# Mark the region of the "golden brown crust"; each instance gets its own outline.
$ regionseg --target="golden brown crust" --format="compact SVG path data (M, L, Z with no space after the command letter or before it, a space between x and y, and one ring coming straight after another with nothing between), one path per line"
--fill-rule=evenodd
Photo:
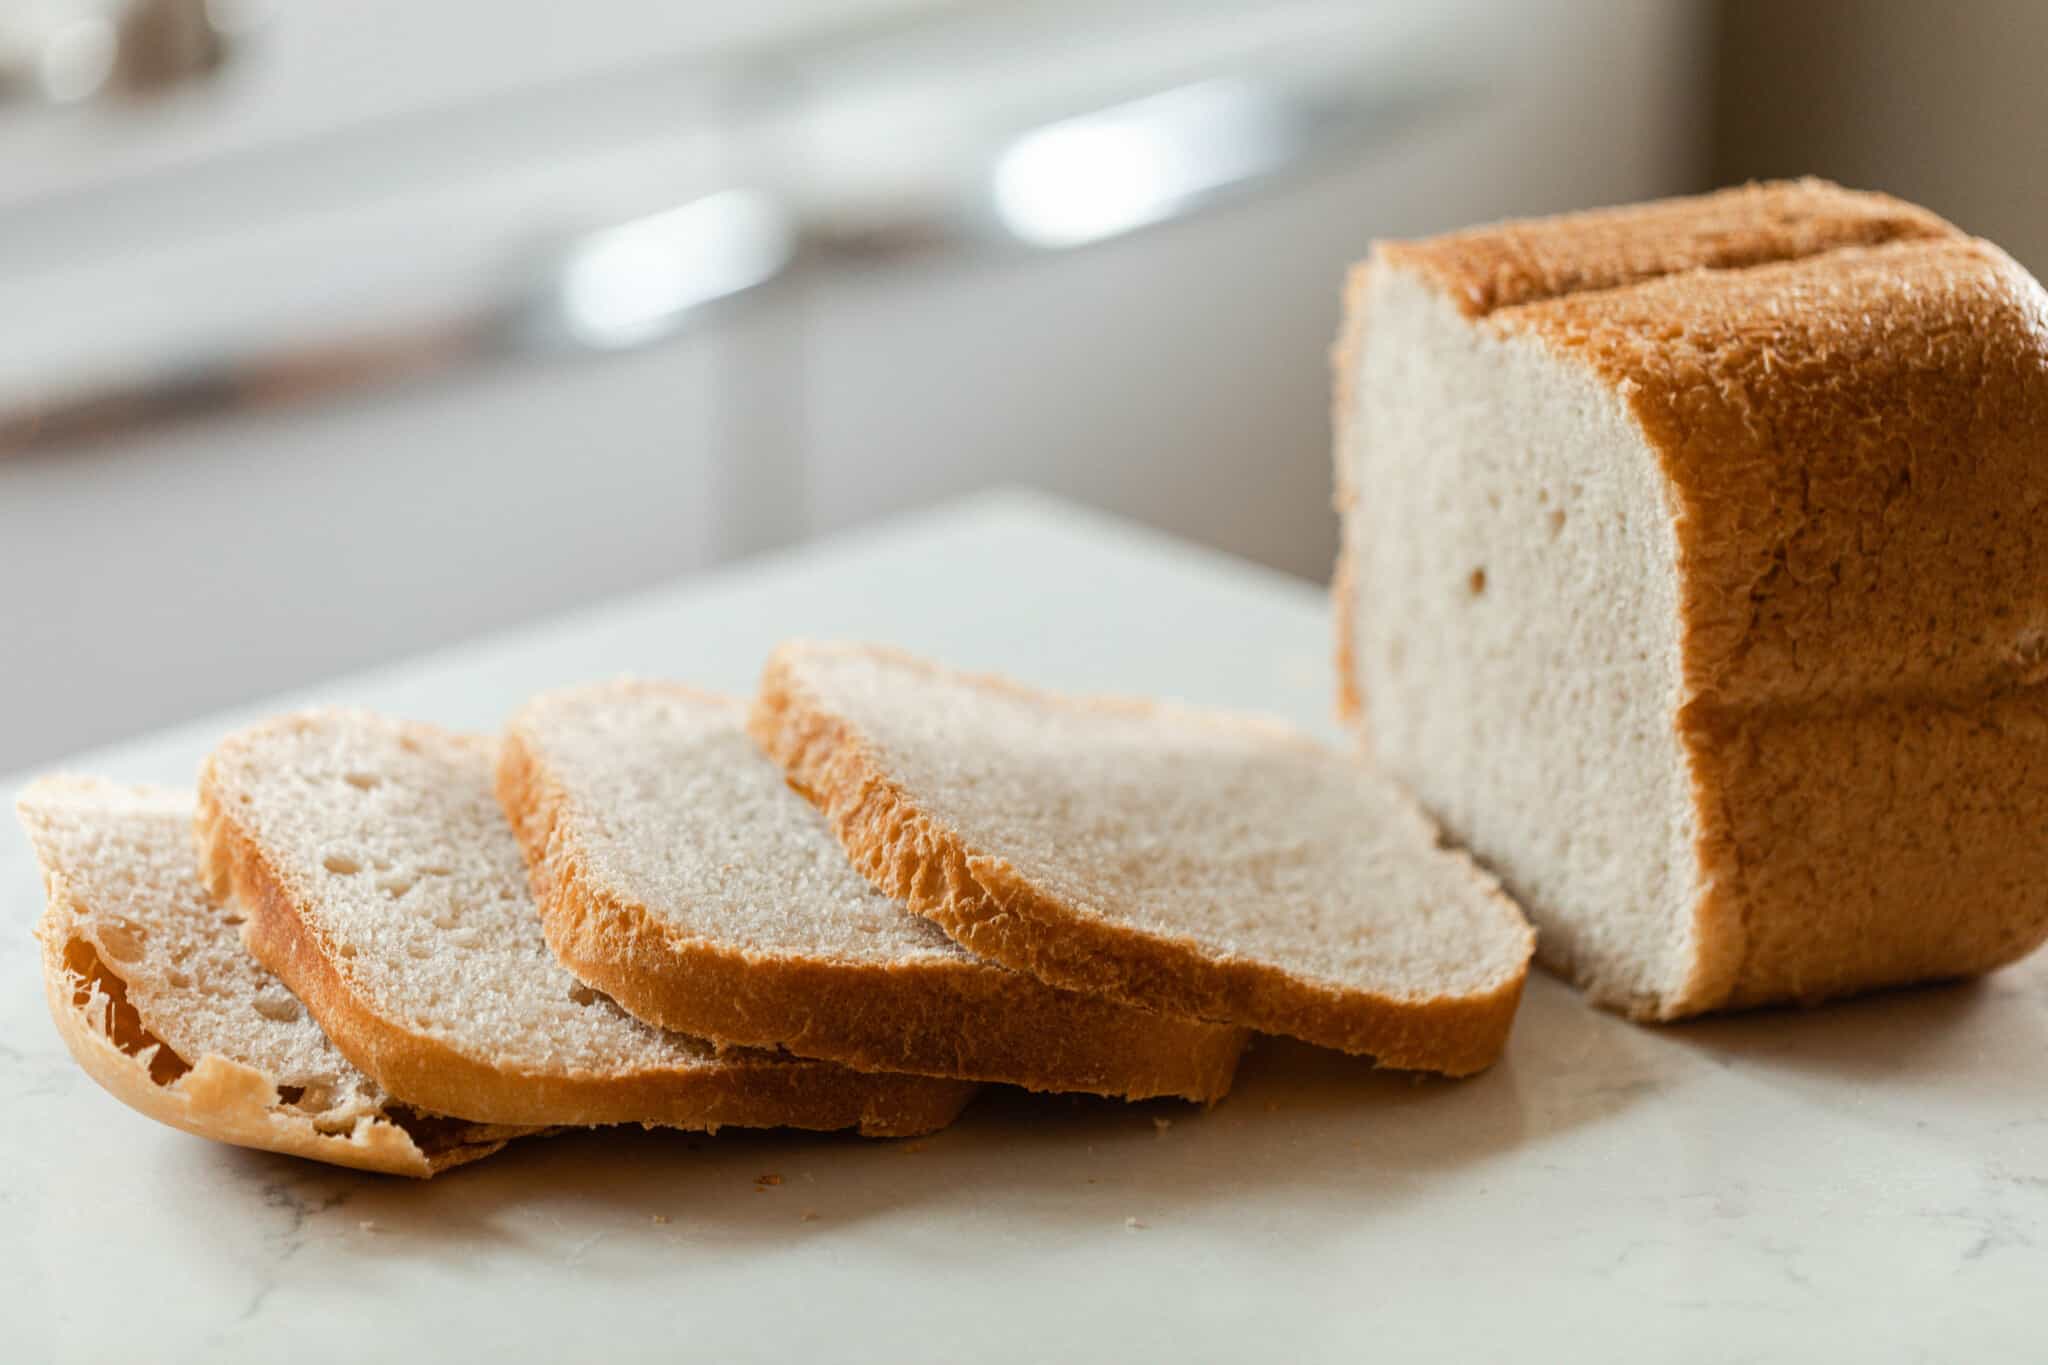
M364 1117L347 1132L322 1132L311 1117L284 1104L274 1079L245 1064L209 1052L191 1063L164 1045L151 1021L126 1006L125 983L97 952L77 922L73 887L60 869L45 867L49 901L38 927L45 991L53 1022L74 1059L104 1090L138 1112L194 1136L365 1171L421 1178L490 1155L526 1130L487 1129L467 1124L435 1124L435 1141L424 1144L392 1117Z
M809 697L778 654L767 666L747 727L754 738L826 815L856 867L886 894L933 920L972 952L1057 985L1108 996L1179 1015L1224 1020L1375 1058L1383 1066L1468 1075L1492 1065L1504 1047L1525 978L1520 974L1485 996L1407 1001L1311 981L1272 966L1243 959L1217 960L1192 943L1149 934L1093 916L1032 884L1005 861L969 846L960 834L925 812L891 779L854 728Z
M1332 372L1332 398L1331 419L1334 457L1333 506L1340 516L1351 512L1358 492L1351 478L1345 447L1346 432L1354 409L1356 362L1363 344L1365 325L1364 302L1370 292L1373 266L1371 261L1358 263L1349 270L1343 292L1342 325L1328 357Z
M1363 699L1358 677L1356 649L1357 582L1348 537L1340 547L1332 578L1331 599L1334 622L1334 641L1337 718L1341 723L1354 727L1363 726Z
M2048 475L2040 450L2048 427L2048 299L2019 266L1986 242L1956 239L1841 251L1795 263L1666 279L1494 315L1489 325L1532 335L1590 367L1621 394L1663 462L1679 533L1684 681L1688 704L1710 706L1838 704L1874 694L1952 697L1994 694L2048 677L2048 538L2038 528Z
M1986 970L2028 951L2048 935L2048 896L2022 889L2048 873L2027 783L2045 761L2039 737L1985 728L1989 716L2048 677L2048 543L2037 510L2048 497L2048 298L2027 274L1989 243L1955 238L1840 250L1800 262L1666 279L1497 313L1488 324L1533 335L1589 365L1621 394L1661 459L1678 534L1683 699L1678 722L1692 761L1703 886L1694 924L1699 965L1682 994L1657 1006L1665 1017L1780 998L1811 999L1881 984ZM1819 813L1853 809L1863 818L1845 829Z
M572 972L648 1023L730 1044L773 1047L858 1068L1008 1083L1044 1091L1077 1091L1133 1098L1175 1096L1211 1104L1228 1092L1246 1036L1242 1029L1169 1016L1051 987L1031 976L956 957L889 966L748 953L707 940L671 937L646 907L607 895L590 874L565 795L548 777L515 723L503 742L498 773L499 796L524 846L549 945Z
M1698 934L1704 949L1692 980L1677 1000L1640 1003L1637 1013L1672 1018L1711 1009L1787 1001L1810 1003L1883 986L1977 975L2018 959L2048 938L2048 852L2043 836L2048 800L2048 690L2034 688L1963 706L1901 699L1836 711L1743 708L1689 720L1687 738L1703 794L1700 841L1708 882L1699 913L1711 917Z
M1806 181L1386 247L1378 259L1420 272L1487 328L1530 337L1588 366L1623 397L1660 459L1678 542L1683 702L1675 719L1690 761L1700 863L1693 977L1671 997L1619 1003L1639 1016L1660 1018L1990 970L2048 939L2048 854L2038 812L2048 808L2048 734L2039 722L2048 672L2048 537L2039 528L2048 485L2048 295L2001 251L1899 202Z
M1819 255L1843 247L1958 235L1954 228L1928 211L1885 195L1851 191L1818 179L1745 185L1710 194L1532 220L1509 221L1417 241L1376 243L1375 259L1422 276L1470 317L1482 317L1504 308L1611 289L1691 271L1728 271Z
M1363 700L1358 677L1355 636L1357 583L1349 525L1360 493L1351 479L1348 444L1355 399L1353 383L1365 327L1364 301L1370 288L1370 262L1353 266L1347 278L1341 331L1330 355L1333 378L1331 423L1333 436L1334 506L1340 517L1340 544L1332 576L1337 719L1356 728L1363 725Z
M245 937L252 952L293 991L343 1054L391 1094L422 1109L484 1123L538 1126L587 1126L627 1123L709 1130L725 1126L858 1130L873 1136L914 1135L945 1127L973 1096L973 1085L926 1078L859 1074L837 1066L768 1057L725 1057L717 1064L598 1075L515 1071L475 1058L387 1019L372 1009L338 963L341 953L324 944L259 846L214 796L210 768L200 783L200 844L210 887L231 890L246 910Z

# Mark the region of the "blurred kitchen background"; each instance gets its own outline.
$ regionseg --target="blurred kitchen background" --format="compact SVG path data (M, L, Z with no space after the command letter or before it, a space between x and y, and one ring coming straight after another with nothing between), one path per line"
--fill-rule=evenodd
M745 5L629 0L0 0L0 772L243 699L450 643L1000 484L1042 488L1319 581L1332 560L1325 359L1343 270L1375 238L1811 171L1920 200L2048 271L2048 5L2034 0L1431 0L1120 0L755 0Z

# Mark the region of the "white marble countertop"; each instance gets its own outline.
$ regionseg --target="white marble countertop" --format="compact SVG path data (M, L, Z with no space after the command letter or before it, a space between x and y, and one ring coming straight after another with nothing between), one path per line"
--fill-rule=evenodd
M1647 1030L1590 1010L1555 980L1533 979L1505 1062L1469 1083L1416 1082L1303 1048L1263 1042L1246 1060L1236 1092L1215 1111L987 1093L951 1130L916 1144L731 1132L712 1138L632 1132L535 1142L423 1185L212 1146L124 1110L71 1065L45 1015L28 931L41 895L25 840L0 839L0 1208L0 1359L158 1362L328 1359L1013 1361L1483 1359L1606 1361L2048 1359L2048 955L1971 986L1899 993L1837 1007ZM281 700L346 699L451 724L491 727L534 688L630 670L744 690L771 644L788 633L880 639L1060 687L1150 692L1269 710L1330 734L1327 621L1320 595L1303 585L1062 506L1010 494ZM132 780L187 781L213 738L244 716L221 716L67 764Z

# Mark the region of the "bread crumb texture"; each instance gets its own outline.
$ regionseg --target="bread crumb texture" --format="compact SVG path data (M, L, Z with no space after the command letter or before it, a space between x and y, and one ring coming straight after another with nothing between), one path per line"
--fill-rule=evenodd
M582 980L601 987L638 1018L733 1045L774 1046L859 1067L1018 1084L1032 1089L1215 1100L1229 1089L1244 1031L1064 990L970 954L932 923L882 895L853 867L823 819L756 748L743 729L745 705L663 682L624 680L549 693L524 706L507 729L498 771L498 796L525 846L548 945Z
M422 1177L491 1153L521 1131L438 1120L400 1107L332 1045L278 978L261 967L239 942L239 916L209 899L196 872L192 845L193 795L188 791L117 784L89 778L51 777L31 785L17 807L42 866L49 900L38 930L52 1014L78 1061L112 1094L151 1117L197 1135L357 1168Z
M209 757L201 781L202 831L209 866L250 915L250 949L289 982L330 1037L380 1083L416 1104L480 1120L566 1124L637 1122L692 1128L739 1126L858 1127L873 1133L924 1132L948 1122L973 1093L968 1084L893 1075L864 1076L830 1064L737 1050L722 1054L708 1042L643 1024L573 977L548 951L518 845L494 798L492 744L359 711L330 709L277 718L229 738Z
M1278 722L1151 702L1065 698L948 670L879 647L790 643L769 661L749 728L797 786L819 802L855 863L883 891L931 917L971 951L1058 984L1164 1010L1282 1032L1407 1066L1461 1073L1485 1067L1502 1047L1528 963L1532 936L1517 908L1462 855L1439 846L1434 829L1388 781Z

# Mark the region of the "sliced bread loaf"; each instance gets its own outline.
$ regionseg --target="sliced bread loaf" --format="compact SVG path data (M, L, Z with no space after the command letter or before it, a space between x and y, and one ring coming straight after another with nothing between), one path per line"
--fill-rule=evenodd
M1342 697L1377 760L1511 887L1539 925L1541 956L1604 1004L1650 1019L1981 972L2022 955L2048 936L2048 448L2048 293L1998 249L1900 201L1806 181L1380 245L1353 277L1337 367L1337 481L1345 544L1335 586Z
M1034 1089L1214 1100L1226 1093L1245 1037L1243 1029L1174 1017L1067 990L972 956L932 924L882 896L848 863L827 825L745 735L745 704L660 682L621 681L537 697L513 719L500 752L499 795L524 843L548 942L567 967L648 1022L729 1043L773 1046L858 1067L1014 1083Z
M1236 1023L1378 1058L1383 1065L1464 1074L1487 1067L1502 1049L1526 974L1532 934L1516 907L1461 854L1442 848L1425 818L1389 782L1278 722L1139 701L1065 698L946 669L873 647L788 643L769 660L748 728L795 785L822 808L854 864L881 890L929 917L974 953L1058 984L1180 1014Z
M389 1092L421 1107L480 1121L531 1124L640 1123L707 1130L724 1125L859 1129L877 1135L927 1132L948 1123L973 1093L970 1083L857 1072L830 1064L743 1050L722 1054L703 1041L644 1025L560 967L545 944L519 846L492 794L492 744L349 709L280 717L231 737L208 758L200 785L201 842L211 883L232 890L245 909L249 947L293 989L338 1048Z
M23 792L16 807L43 869L49 901L37 928L49 1005L60 1034L81 1067L112 1095L147 1116L200 1137L366 1170L422 1177L489 1154L528 1129L481 1125L430 1117L397 1104L334 1047L281 982L257 963L239 941L238 916L208 900L195 869L192 851L192 793L51 776Z

